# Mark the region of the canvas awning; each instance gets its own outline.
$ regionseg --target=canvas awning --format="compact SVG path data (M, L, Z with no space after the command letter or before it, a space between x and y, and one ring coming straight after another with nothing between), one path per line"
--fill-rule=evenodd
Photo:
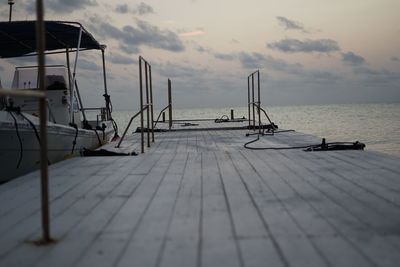
M0 22L0 58L5 58L18 57L36 53L36 28L35 21L16 21L12 22ZM53 21L45 21L46 39L46 52L64 49L64 52L67 47L72 49L77 48L80 28L82 27L82 34L80 48L85 50L94 49L104 49L93 36L77 22Z

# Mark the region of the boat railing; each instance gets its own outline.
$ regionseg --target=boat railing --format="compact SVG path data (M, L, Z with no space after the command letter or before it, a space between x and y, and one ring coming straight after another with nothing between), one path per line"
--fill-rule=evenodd
M150 135L152 142L154 142L153 103L152 84L152 80L151 65L141 56L139 56L139 82L140 104L140 109L135 115L131 117L130 122L127 126L122 137L120 139L116 147L119 148L121 144L124 139L126 134L132 123L133 119L140 115L140 122L141 144L141 153L144 153L144 113L146 110L147 124L146 130L147 134L147 147L150 147ZM144 99L143 88L145 85L145 99L146 103L144 103ZM143 64L144 66L144 84L143 81Z
M98 111L100 112L96 115L96 119L98 123L100 120L99 121L99 116L102 121L109 120L110 120L110 113L108 112L106 107L94 107L90 108L80 108L80 110L84 115L85 111ZM86 116L84 118L86 121Z

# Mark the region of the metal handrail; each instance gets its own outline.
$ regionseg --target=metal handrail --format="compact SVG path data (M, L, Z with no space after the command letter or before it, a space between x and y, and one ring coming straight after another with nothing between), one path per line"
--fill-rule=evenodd
M132 122L137 116L142 114L143 112L149 108L149 105L147 104L145 104L140 111L136 113L136 114L132 116L125 130L116 147L117 148L119 148L126 135L127 132L130 127ZM141 130L143 131L143 127ZM143 143L142 141L142 145L143 147ZM143 135L142 138L143 140Z
M152 142L154 142L154 129L162 113L165 109L169 108L170 114L170 129L172 124L172 117L171 82L168 78L168 103L167 107L162 110L155 123L154 124L153 107L152 78L151 66L142 56L139 56L139 79L140 107L141 107L139 112L132 116L121 138L115 148L119 148L127 133L133 121L136 117L140 115L141 143L141 153L144 153L144 113L146 110L147 124L147 146L150 147L150 132ZM146 104L144 101L143 89L145 89L145 98ZM142 63L144 63L144 76L143 74L143 70ZM143 86L143 77L145 83Z
M171 80L169 78L168 80L168 105L163 109L161 111L153 127L153 129L155 128L158 122L160 117L164 110L165 111L168 107L169 111L169 129L173 128L172 127L172 97L171 88L172 88L171 84Z
M147 125L147 147L150 147L150 132L152 136L152 142L154 142L153 116L152 82L151 69L151 65L141 56L139 56L139 78L140 100L140 105L142 109L144 107L143 98L143 73L142 62L144 63L145 89L146 105L148 105L152 108L146 109ZM141 153L144 153L144 119L143 112L141 112L141 130L142 128L141 135ZM150 116L149 110L150 109L151 114Z
M6 89L2 88L0 91L0 95L12 96L21 97L26 97L43 98L47 98L47 94L45 92L38 90L24 89L26 90L18 90Z
M258 109L259 110L263 111L263 112L267 118L271 126L273 131L277 130L276 129L273 123L269 117L266 111L257 104L254 103L254 104ZM259 111L258 112L259 114ZM260 121L261 123L261 120Z
M248 113L249 129L252 125L254 130L255 128L255 122L256 124L255 117L255 104L261 105L260 94L260 74L259 70L252 72L248 77ZM256 102L255 97L254 88L255 90L254 81L254 77L257 73L257 83L258 99ZM260 113L258 111L259 128L261 125L260 121L261 121ZM250 77L251 79L251 87L250 84Z
M157 122L158 124L159 119L164 111L168 108L170 108L170 105L168 105L163 109L161 110L153 126L153 128L156 128Z
M172 88L171 81L172 80L168 79L168 104L170 108L169 109L169 129L173 128L172 127L172 119L173 121L172 112Z
M248 78L248 102L249 128L253 127L254 131L256 127L255 111L255 107L257 108L258 118L258 125L259 133L260 135L262 131L261 126L261 114L260 110L264 113L268 120L272 128L272 132L273 134L276 129L276 128L266 112L263 108L261 108L260 86L260 74L259 70L257 70L249 75ZM257 73L257 98L256 100L254 90L255 88L254 81L254 77ZM253 111L252 113L253 115L251 118L251 107ZM250 77L251 79L251 87L250 84Z

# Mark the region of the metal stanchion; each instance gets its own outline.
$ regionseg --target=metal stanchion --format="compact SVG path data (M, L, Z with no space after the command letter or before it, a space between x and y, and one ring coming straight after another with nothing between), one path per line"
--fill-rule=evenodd
M143 57L139 56L139 68L140 92L140 108L142 111L143 107L143 93L142 74L142 58ZM141 153L144 153L144 133L143 112L140 113L141 129Z
M251 102L250 97L250 76L248 76L248 116L249 130L251 126L251 104L250 100Z
M252 82L252 116L253 120L252 125L253 123L253 129L255 129L255 109L254 102L255 104L254 88L254 72L251 76Z
M41 191L42 213L42 223L43 233L42 242L47 243L51 242L50 233L49 208L48 170L47 139L47 129L46 98L40 98L39 103L40 130L41 160L40 159L41 173ZM38 54L39 88L44 94L46 92L45 81L45 58L44 54L45 48L45 36L44 13L43 0L36 0L36 7L37 18L36 29L36 35Z
M154 113L153 106L153 100L152 83L152 78L151 65L149 65L149 73L150 97L150 108L151 118L150 116L151 122L151 129L152 141L154 144L154 118L153 111Z
M172 80L168 79L168 97L169 113L169 129L173 128L172 127L172 119L173 121L172 114L172 102L171 85L171 81Z
M148 74L148 64L146 60L145 63L145 76L146 94L146 104L149 105L149 91ZM149 109L146 110L147 122L147 147L150 147L150 126L149 121L150 123L150 118Z
M258 70L257 72L258 88L258 99L257 103L258 107L257 111L258 111L259 128L259 130L260 135L262 131L261 128L261 115L260 108L261 104L260 93L260 74Z

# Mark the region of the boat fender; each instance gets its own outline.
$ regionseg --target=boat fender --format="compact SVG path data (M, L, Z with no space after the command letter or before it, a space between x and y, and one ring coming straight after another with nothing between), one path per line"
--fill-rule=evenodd
M102 141L101 139L101 144L102 146L108 144L109 142L108 141L103 139Z
M112 142L119 140L121 138L117 135L115 136L111 139L111 143Z
M76 157L76 155L72 154L68 154L64 156L64 160L70 159Z

